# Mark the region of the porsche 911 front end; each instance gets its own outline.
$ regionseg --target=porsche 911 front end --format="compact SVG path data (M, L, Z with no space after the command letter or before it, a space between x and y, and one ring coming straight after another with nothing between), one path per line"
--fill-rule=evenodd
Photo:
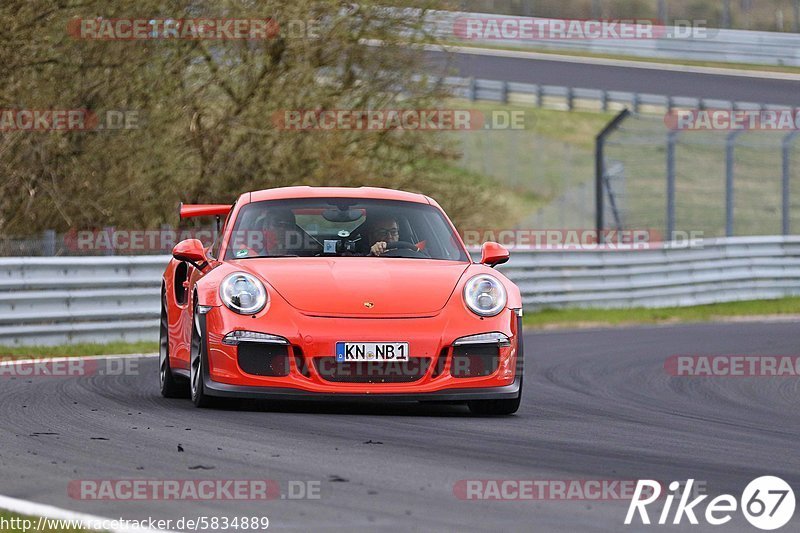
M499 245L485 245L482 263L472 262L454 228L439 206L425 196L383 190L294 188L302 191L271 190L240 199L232 210L218 260L195 284L191 340L188 344L188 371L193 401L202 407L218 397L293 399L466 402L476 413L510 414L518 409L522 386L521 300L517 287L491 267L509 257ZM260 248L246 232L275 226L281 224L275 232L266 231Z

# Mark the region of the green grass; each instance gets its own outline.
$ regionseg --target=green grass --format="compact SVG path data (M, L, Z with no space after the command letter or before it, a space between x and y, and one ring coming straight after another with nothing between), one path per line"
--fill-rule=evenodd
M541 109L532 104L454 101L453 107L467 107L483 111L524 111L526 129L464 131L451 133L463 155L458 164L465 171L496 182L498 193L514 199L502 213L504 220L495 222L493 227L590 228L594 221L594 137L613 117L614 113ZM668 130L661 115L644 115L628 119L610 138L605 154L612 167L622 169L613 185L626 227L665 230L666 144ZM680 134L675 154L676 174L676 230L701 231L707 239L725 235L725 139L728 132L687 131ZM734 183L735 231L737 235L757 235L778 234L781 230L781 180L782 168L781 145L786 132L753 131L742 134L736 140ZM800 196L800 140L792 144L790 197ZM793 212L792 229L797 227L799 215Z
M523 319L524 327L539 329L558 327L584 327L685 322L706 322L735 317L787 315L800 314L800 296L780 299L745 301L685 307L673 307L658 309L635 308L625 309L546 309L541 311L526 313Z
M509 104L490 102L469 102L454 100L453 107L474 109L489 113L493 111L522 111L525 117L523 130L485 130L453 132L453 136L463 156L458 163L465 170L495 181L504 192L510 191L515 199L503 214L511 226L495 221L493 227L531 226L530 216L549 205L566 193L590 190L594 173L594 136L614 117L613 113L581 111L566 112L558 110L537 108L533 105ZM554 208L551 227L560 227L563 209ZM571 227L583 221L571 222Z
M562 327L585 327L688 322L703 322L721 320L732 317L741 317L789 315L800 315L800 296L780 299L733 302L687 307L673 307L657 309L638 308L622 309L548 309L526 312L523 321L525 328L540 329ZM0 346L0 356L75 356L143 353L155 353L158 349L157 342L139 342L133 343L115 342L107 344L84 344L48 346L14 347Z
M147 341L129 343L120 341L106 344L76 344L52 346L0 346L0 356L29 356L36 357L51 356L55 357L123 354L146 353L154 353L158 351L158 343Z
M0 526L0 533L29 533L35 531L38 533L50 532L55 533L75 533L88 530L71 528L71 529L47 527L40 530L36 529L39 521L39 517L35 517L27 516L0 510L0 523L6 520L8 526L14 525L18 522L9 522L13 519L30 520L31 529L24 530L23 523L18 524L21 527L10 527L6 528ZM50 523L53 524L55 521L51 519Z

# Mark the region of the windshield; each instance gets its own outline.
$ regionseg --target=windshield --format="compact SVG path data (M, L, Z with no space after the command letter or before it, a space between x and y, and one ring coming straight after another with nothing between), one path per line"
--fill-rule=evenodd
M346 198L276 200L256 202L243 206L239 212L227 247L226 259L244 259L260 257L319 257L342 256L365 257L397 257L465 261L469 259L447 221L439 210L430 205L411 202Z

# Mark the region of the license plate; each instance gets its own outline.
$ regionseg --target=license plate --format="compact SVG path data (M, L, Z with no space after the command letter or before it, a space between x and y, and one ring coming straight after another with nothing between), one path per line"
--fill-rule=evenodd
M408 343L397 343L363 342L358 343L346 342L336 342L336 362L343 362L371 361L382 362L395 362L399 361L403 362L408 361L409 356Z

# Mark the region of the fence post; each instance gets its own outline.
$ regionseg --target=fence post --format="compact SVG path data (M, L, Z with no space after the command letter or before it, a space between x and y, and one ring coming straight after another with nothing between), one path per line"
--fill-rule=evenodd
M782 141L782 234L787 236L790 232L790 167L791 163L790 152L792 142L800 132L796 130L786 135Z
M726 142L726 180L725 184L726 190L726 225L725 227L726 237L733 237L734 219L734 167L735 163L734 159L736 138L744 131L735 131L727 135Z
M104 227L102 231L106 234L109 244L108 250L105 250L104 255L111 256L116 255L116 252L114 244L115 242L115 227L111 226L106 226L108 227Z
M668 19L666 0L658 0L657 5L657 11L658 23L665 26L667 25L667 17Z
M722 16L721 27L726 29L730 29L731 25L731 0L723 0L723 7Z
M629 109L625 108L610 122L601 131L596 137L595 154L595 191L596 213L596 227L598 242L602 244L603 240L604 218L604 185L605 171L604 150L606 138L617 129L630 113Z
M793 33L800 33L800 0L794 0L793 7Z
M43 230L42 247L42 256L55 256L55 231L51 229Z
M666 233L665 237L668 241L672 241L675 229L675 149L679 132L675 131L668 132L667 145L667 191L666 198L667 202Z

